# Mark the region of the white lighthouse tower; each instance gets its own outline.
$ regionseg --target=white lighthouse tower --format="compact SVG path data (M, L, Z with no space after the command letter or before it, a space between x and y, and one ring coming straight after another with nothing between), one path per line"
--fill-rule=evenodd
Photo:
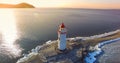
M59 27L58 32L58 49L61 50L65 50L66 48L66 35L67 31L63 22Z

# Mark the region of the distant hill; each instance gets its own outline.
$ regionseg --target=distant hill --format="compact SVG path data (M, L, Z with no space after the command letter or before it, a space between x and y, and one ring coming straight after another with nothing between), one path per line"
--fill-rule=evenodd
M0 4L0 8L36 8L32 5L27 3L22 3L14 5L12 4Z

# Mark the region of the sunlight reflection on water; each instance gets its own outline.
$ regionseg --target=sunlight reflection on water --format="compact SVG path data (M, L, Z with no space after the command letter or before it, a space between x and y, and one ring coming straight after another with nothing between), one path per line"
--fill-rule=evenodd
M4 9L0 9L0 32L2 36L2 44L0 46L0 51L1 49L0 53L3 53L9 55L7 54L11 54L9 56L13 55L11 56L13 57L17 57L21 55L21 51L22 51L19 46L14 43L16 40L16 38L17 40L19 36L17 31L15 18L13 10ZM3 52L4 51L6 52Z

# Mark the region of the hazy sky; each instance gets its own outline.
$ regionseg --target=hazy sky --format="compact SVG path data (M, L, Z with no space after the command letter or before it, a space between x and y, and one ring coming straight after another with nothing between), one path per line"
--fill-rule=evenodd
M4 3L15 4L23 2L26 2L31 4L37 7L64 7L67 8L65 7L70 8L104 8L108 9L106 8L120 9L120 0L0 0L0 3Z

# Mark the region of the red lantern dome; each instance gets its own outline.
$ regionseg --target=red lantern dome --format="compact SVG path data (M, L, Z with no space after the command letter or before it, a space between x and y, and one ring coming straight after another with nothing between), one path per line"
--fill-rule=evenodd
M65 26L63 22L60 26L61 28L65 28Z

